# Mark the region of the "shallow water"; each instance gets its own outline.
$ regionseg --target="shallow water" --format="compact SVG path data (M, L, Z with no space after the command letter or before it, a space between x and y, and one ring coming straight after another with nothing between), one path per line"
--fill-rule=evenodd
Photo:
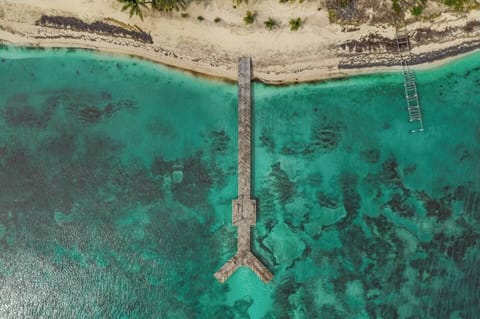
M231 225L231 199L236 197L236 85L195 78L148 62L72 50L0 49L0 313L1 318L421 318L475 318L480 311L480 240L480 106L477 99L480 89L480 54L470 55L441 68L418 73L418 83L426 129L423 134L410 134L400 74L383 74L322 83L284 87L254 86L254 118L253 195L259 200L259 214L255 233L254 250L276 277L266 286L247 269L242 269L221 286L212 275L234 253L236 229Z

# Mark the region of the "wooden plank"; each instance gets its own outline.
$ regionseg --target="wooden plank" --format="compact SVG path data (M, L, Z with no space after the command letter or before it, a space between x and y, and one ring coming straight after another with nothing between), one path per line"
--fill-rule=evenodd
M269 282L273 277L272 273L255 257L251 251L251 227L255 225L256 221L256 201L250 198L251 193L251 62L250 58L242 58L239 60L238 85L238 189L238 198L232 201L232 222L237 227L237 253L214 274L215 278L222 283L226 281L239 267L244 266L249 267L265 283Z

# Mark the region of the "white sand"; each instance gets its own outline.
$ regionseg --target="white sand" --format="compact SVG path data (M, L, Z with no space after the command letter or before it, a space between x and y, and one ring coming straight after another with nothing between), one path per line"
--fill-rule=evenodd
M190 17L182 18L178 12L167 14L145 10L144 22L137 17L129 18L128 13L120 11L121 4L113 0L0 0L0 41L12 44L51 47L70 47L93 48L101 51L140 56L154 61L216 77L236 79L236 63L239 56L252 56L254 63L254 77L268 83L285 83L310 81L361 73L385 71L390 68L378 68L339 70L338 66L342 52L338 47L340 43L372 33L392 38L396 35L393 27L363 25L357 32L342 32L342 27L329 23L326 9L316 10L321 6L320 1L307 1L301 4L280 4L278 0L250 0L248 5L243 4L234 10L231 0L211 0L208 4L193 2L188 9ZM73 16L88 22L112 18L127 24L139 26L142 30L151 33L154 44L145 44L128 39L35 26L35 22L43 14L52 15ZM473 11L468 14L457 15L445 12L433 22L417 23L411 27L428 26L443 29L450 25L464 25L467 21L480 19L480 11ZM475 34L464 35L460 34L454 42L436 43L414 48L415 52L425 52L442 49L479 36ZM290 31L288 21L299 16L307 22L298 32ZM245 25L242 20L247 9L258 12L257 19L254 25ZM272 31L266 29L262 23L271 16L282 24ZM212 22L217 16L223 20L218 23ZM200 15L204 17L204 22L195 18Z

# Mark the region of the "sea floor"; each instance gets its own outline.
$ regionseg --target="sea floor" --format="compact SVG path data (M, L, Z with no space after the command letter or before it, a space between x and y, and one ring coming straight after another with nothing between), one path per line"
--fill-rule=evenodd
M255 84L253 90L253 195L258 201L259 213L254 233L253 250L276 276L267 286L247 269L242 269L221 286L212 274L234 254L236 230L231 224L231 200L236 197L237 89L234 84L202 79L147 62L75 50L38 50L4 47L0 48L0 318L269 318L477 319L480 312L480 107L480 54L472 54L440 68L418 72L418 86L426 131L410 134L401 75L396 73L357 77L316 84L276 87Z

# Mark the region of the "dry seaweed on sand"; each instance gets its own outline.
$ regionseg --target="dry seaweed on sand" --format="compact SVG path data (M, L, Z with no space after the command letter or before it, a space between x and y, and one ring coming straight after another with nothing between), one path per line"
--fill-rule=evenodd
M36 25L56 28L69 29L74 31L89 32L100 34L105 34L111 36L120 36L147 43L153 43L151 35L145 32L131 30L99 21L96 21L92 23L87 23L80 19L73 17L54 16L42 15L40 19L36 21Z

